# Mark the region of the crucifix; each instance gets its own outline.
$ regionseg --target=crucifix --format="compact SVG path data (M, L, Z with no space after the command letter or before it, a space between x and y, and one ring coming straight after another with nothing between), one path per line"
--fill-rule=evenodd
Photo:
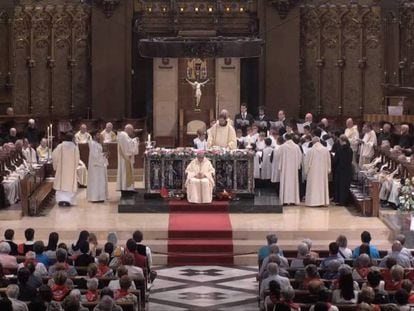
M190 80L186 79L187 82L192 86L195 91L196 105L196 109L199 109L202 94L201 87L205 86L209 81L209 79L203 82L199 82L197 81L191 82Z

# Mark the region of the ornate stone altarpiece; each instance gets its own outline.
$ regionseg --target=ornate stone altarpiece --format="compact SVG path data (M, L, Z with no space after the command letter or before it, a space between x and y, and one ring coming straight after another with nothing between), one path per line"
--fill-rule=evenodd
M147 193L159 193L163 187L169 191L178 192L184 192L185 180L185 169L190 162L196 155L193 149L189 148L165 149L159 148L148 150L145 155L145 188ZM210 151L206 152L206 157L210 159L216 171L215 177L216 185L215 190L220 191L225 190L240 194L254 194L254 189L253 166L254 153L244 150L237 150L232 152L214 151Z

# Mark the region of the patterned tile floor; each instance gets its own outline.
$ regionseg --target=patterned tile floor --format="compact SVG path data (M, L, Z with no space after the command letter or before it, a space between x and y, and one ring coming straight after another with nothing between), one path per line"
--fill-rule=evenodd
M256 280L257 267L247 266L226 267L220 266L183 266L181 267L168 267L157 269L158 275L151 290L150 298L149 311L232 311L251 311L258 310L257 298L258 284Z

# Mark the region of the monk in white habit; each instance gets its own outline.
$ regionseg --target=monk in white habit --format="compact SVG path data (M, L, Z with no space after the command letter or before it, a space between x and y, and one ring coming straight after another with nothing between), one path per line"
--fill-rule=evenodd
M208 148L217 147L227 148L231 150L237 148L237 139L235 129L231 126L227 120L227 114L220 113L218 122L211 128L207 143Z
M285 143L281 145L279 149L280 155L279 161L280 181L280 187L279 194L280 200L282 204L300 204L299 187L299 171L301 167L302 163L302 153L298 145L295 144L292 140L292 134L285 134Z
M363 127L363 131L364 135L362 140L358 140L360 141L360 152L359 165L361 169L364 164L369 164L371 161L375 153L374 147L377 146L377 137L375 132L372 128L372 127L371 123L367 122L368 123L365 123Z
M87 142L91 140L91 135L87 132L87 128L86 124L81 124L80 129L75 135L75 139L76 143L89 143Z
M49 149L47 145L47 140L46 138L42 138L40 142L40 145L37 147L36 152L40 163L41 162L45 161L48 159L49 155Z
M117 137L114 131L113 130L113 124L109 122L106 125L105 129L99 134L101 134L101 138L104 144L105 143L109 143L116 142L117 138Z
M139 142L138 138L132 138L134 132L134 128L131 124L125 125L124 131L121 131L118 136L118 160L117 183L117 190L122 192L125 196L129 192L134 191L134 174L133 169L134 167L135 157L139 152Z
M53 167L55 171L55 177L53 187L56 191L56 200L60 206L69 206L75 203L75 196L78 188L76 171L77 171L78 164L80 159L78 146L73 141L73 134L69 132L64 135L63 142L58 145L52 154Z
M308 206L329 206L329 185L328 176L331 170L331 156L328 149L320 143L320 139L317 137L312 138L312 146L304 157L304 168L307 179L306 188L305 204Z
M28 164L32 165L37 163L37 155L35 150L31 146L27 138L25 138L24 137L23 142L22 152Z
M209 159L205 158L203 151L199 151L196 158L192 160L186 169L187 178L186 181L187 194L187 198L190 203L212 203L212 198L213 190L215 183L214 178L215 170L212 165Z
M351 117L346 120L346 124L345 135L348 139L350 143L351 148L353 152L353 165L357 167L357 156L360 138L358 129L357 125L354 125L353 120Z
M89 146L88 176L87 200L91 202L100 202L105 201L108 197L108 181L107 172L108 160L105 153L103 151L102 145L100 144L101 136L99 132L95 130L91 133L92 139L88 144Z

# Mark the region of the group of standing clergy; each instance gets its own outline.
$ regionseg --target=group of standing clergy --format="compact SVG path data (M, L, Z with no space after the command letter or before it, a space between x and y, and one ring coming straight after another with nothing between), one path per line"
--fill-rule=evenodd
M362 139L354 140L349 133L349 129L353 127L352 135L355 129L348 119L345 135L330 133L328 129L328 120L322 119L319 124L313 123L313 117L310 113L306 114L301 134L296 130L296 126L286 120L284 111L279 111L277 120L273 123L264 113L264 108L260 109L259 117L254 118L247 111L246 105L242 104L240 113L235 116L234 121L229 118L226 110L221 112L217 122L212 122L211 127L206 131L198 130L198 137L194 139L194 147L198 149L207 149L217 147L230 149L243 148L251 149L256 152L254 164L254 176L257 182L261 180L278 190L281 203L287 205L291 204L298 205L303 199L306 206L329 206L331 196L337 204L344 205L348 203L350 186L354 169L353 164L358 162L357 166L370 160L372 150L370 148L373 144L370 137L369 125L363 126L365 135ZM187 192L191 192L190 197L195 199L190 201L198 203L201 189L207 192L212 191L215 182L208 177L211 172L200 175L198 171L205 160L201 155L198 162L194 160L188 167ZM360 158L357 162L355 155L359 152ZM358 151L353 152L356 143Z
M108 123L105 129L101 132L93 129L89 134L85 125L81 125L80 130L74 135L70 132L64 133L62 137L62 142L52 151L52 161L55 172L54 188L56 191L56 200L60 206L69 206L77 203L75 199L78 186L77 170L80 160L78 144L89 144L89 153L87 187L86 196L88 201L93 202L102 202L108 199L108 181L107 170L108 162L107 153L103 149L102 142L117 142L118 146L117 190L122 191L123 194L134 190L134 174L133 170L135 157L138 153L139 142L138 138L133 138L134 130L133 126L129 124L121 131L116 135L112 130L112 124Z

